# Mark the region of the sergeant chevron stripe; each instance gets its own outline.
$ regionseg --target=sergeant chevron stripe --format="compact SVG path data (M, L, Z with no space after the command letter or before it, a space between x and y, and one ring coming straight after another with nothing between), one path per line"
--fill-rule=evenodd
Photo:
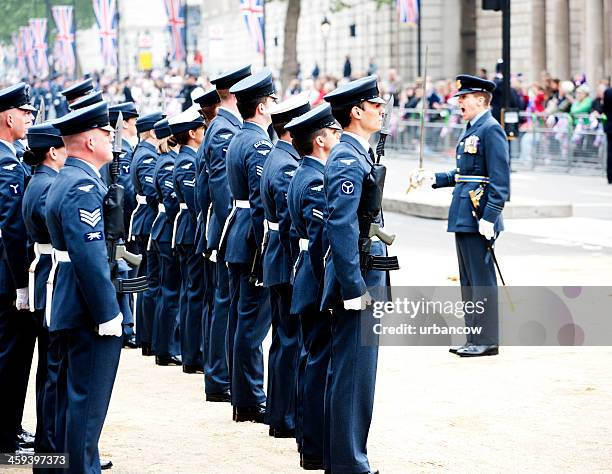
M79 217L82 222L89 225L93 228L100 222L101 218L101 208L97 208L91 211L83 209L79 209Z

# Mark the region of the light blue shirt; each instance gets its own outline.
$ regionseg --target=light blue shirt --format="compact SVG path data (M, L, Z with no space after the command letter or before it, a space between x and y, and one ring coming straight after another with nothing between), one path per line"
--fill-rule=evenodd
M475 125L476 123L489 109L488 108L478 114L472 119L469 121L470 127Z

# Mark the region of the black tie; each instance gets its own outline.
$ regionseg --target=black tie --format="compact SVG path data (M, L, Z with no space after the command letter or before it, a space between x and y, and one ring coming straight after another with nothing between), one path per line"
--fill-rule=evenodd
M371 159L372 163L375 163L375 156L373 151L371 147L370 149L369 147L368 152Z
M466 131L470 129L471 127L471 122L470 120L467 124L466 129Z

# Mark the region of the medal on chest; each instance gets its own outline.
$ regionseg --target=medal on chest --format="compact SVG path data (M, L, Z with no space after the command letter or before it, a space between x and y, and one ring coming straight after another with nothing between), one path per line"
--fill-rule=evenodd
M473 135L465 139L464 150L465 153L474 154L476 154L478 150L479 141L479 137L475 135Z

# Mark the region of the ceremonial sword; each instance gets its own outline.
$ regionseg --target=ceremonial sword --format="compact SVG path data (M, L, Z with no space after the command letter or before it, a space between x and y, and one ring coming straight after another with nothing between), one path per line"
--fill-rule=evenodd
M419 149L419 165L418 172L423 171L424 155L425 124L426 103L427 99L426 92L427 72L428 58L428 45L425 49L424 68L424 73L422 79L422 90L421 107L420 126ZM408 193L418 187L411 183L405 193Z

